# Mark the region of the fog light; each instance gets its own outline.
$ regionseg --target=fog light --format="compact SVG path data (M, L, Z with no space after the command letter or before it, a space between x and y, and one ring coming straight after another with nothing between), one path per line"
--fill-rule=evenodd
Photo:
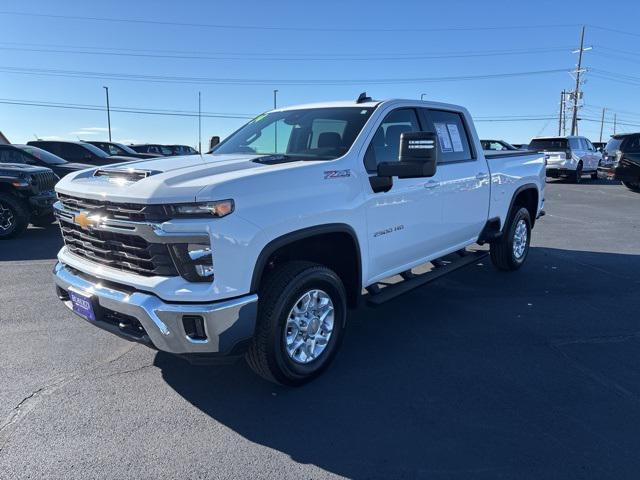
M209 282L213 281L214 275L212 253L211 248L209 244L174 244L171 247L175 264L182 277L189 281L196 282Z

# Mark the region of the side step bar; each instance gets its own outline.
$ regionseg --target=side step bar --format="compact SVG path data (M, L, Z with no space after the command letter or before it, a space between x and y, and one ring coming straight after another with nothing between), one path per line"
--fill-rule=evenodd
M369 295L368 304L376 306L395 298L416 288L426 284L458 269L477 262L488 255L489 251L478 251L472 252L468 251L462 256L456 260L446 264L439 260L432 261L434 268L424 273L410 277L398 283L381 288L376 285L367 288Z

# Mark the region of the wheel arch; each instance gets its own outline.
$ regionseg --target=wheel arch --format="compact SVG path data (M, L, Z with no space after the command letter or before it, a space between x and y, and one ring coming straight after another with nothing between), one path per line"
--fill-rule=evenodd
M258 291L262 282L273 268L284 261L293 260L307 260L327 266L336 272L341 279L345 286L349 306L355 306L361 293L362 283L362 261L360 245L354 229L350 225L339 223L333 223L308 227L285 234L270 241L262 250L257 259L252 276L250 289L254 293Z
M504 229L508 223L508 220L514 211L514 207L519 206L525 207L529 212L531 220L531 229L534 226L536 219L539 203L539 197L540 193L537 185L533 183L528 183L519 187L515 190L510 202L509 208L500 232L504 232Z

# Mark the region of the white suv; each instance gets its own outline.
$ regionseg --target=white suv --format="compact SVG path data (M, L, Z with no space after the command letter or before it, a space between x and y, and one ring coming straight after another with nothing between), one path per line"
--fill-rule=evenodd
M540 152L544 152L547 156L546 176L553 178L566 177L578 184L581 180L583 173L589 173L592 179L597 179L597 169L602 159L602 156L587 138L579 136L569 136L565 137L546 137L534 138L529 145L529 149Z

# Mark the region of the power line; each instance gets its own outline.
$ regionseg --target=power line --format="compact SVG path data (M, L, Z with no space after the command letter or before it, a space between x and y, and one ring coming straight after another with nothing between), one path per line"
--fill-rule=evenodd
M234 85L384 85L426 83L452 81L464 81L531 76L559 73L566 73L567 69L555 69L519 72L455 76L402 78L352 79L301 80L279 79L251 79L229 78L195 77L114 73L50 69L28 68L4 66L0 66L0 71L15 74L49 76L111 80L135 81L142 82L198 84Z
M310 55L288 56L284 54L280 56L239 53L211 53L207 54L201 53L182 54L174 53L144 53L153 51L138 50L120 51L110 51L110 48L65 46L56 48L51 46L38 47L34 46L0 46L0 50L17 51L39 53L51 53L110 56L121 57L208 60L240 60L263 61L301 61L305 62L314 61L399 61L433 59L445 59L506 56L526 55L566 51L568 47L561 47L530 49L463 52L403 54L388 54L388 56L372 55L364 55L314 56Z
M515 25L443 27L427 28L401 27L396 28L382 27L321 27L301 26L297 27L291 26L249 25L235 24L237 25L170 21L108 17L69 15L21 12L11 11L0 11L0 15L59 19L116 23L157 25L180 27L190 27L220 29L245 30L313 32L369 32L378 33L382 32L397 33L461 31L476 31L509 30L562 28L575 27L577 24Z
M0 99L0 104L38 107L77 110L94 111L106 112L106 107L96 105L74 104L68 104L62 103L24 100L10 99ZM198 111L176 111L152 109L147 109L123 107L110 107L110 112L150 115L172 116L183 117L198 117ZM223 114L202 112L202 117L213 118L240 119L250 119L256 115L234 114Z

